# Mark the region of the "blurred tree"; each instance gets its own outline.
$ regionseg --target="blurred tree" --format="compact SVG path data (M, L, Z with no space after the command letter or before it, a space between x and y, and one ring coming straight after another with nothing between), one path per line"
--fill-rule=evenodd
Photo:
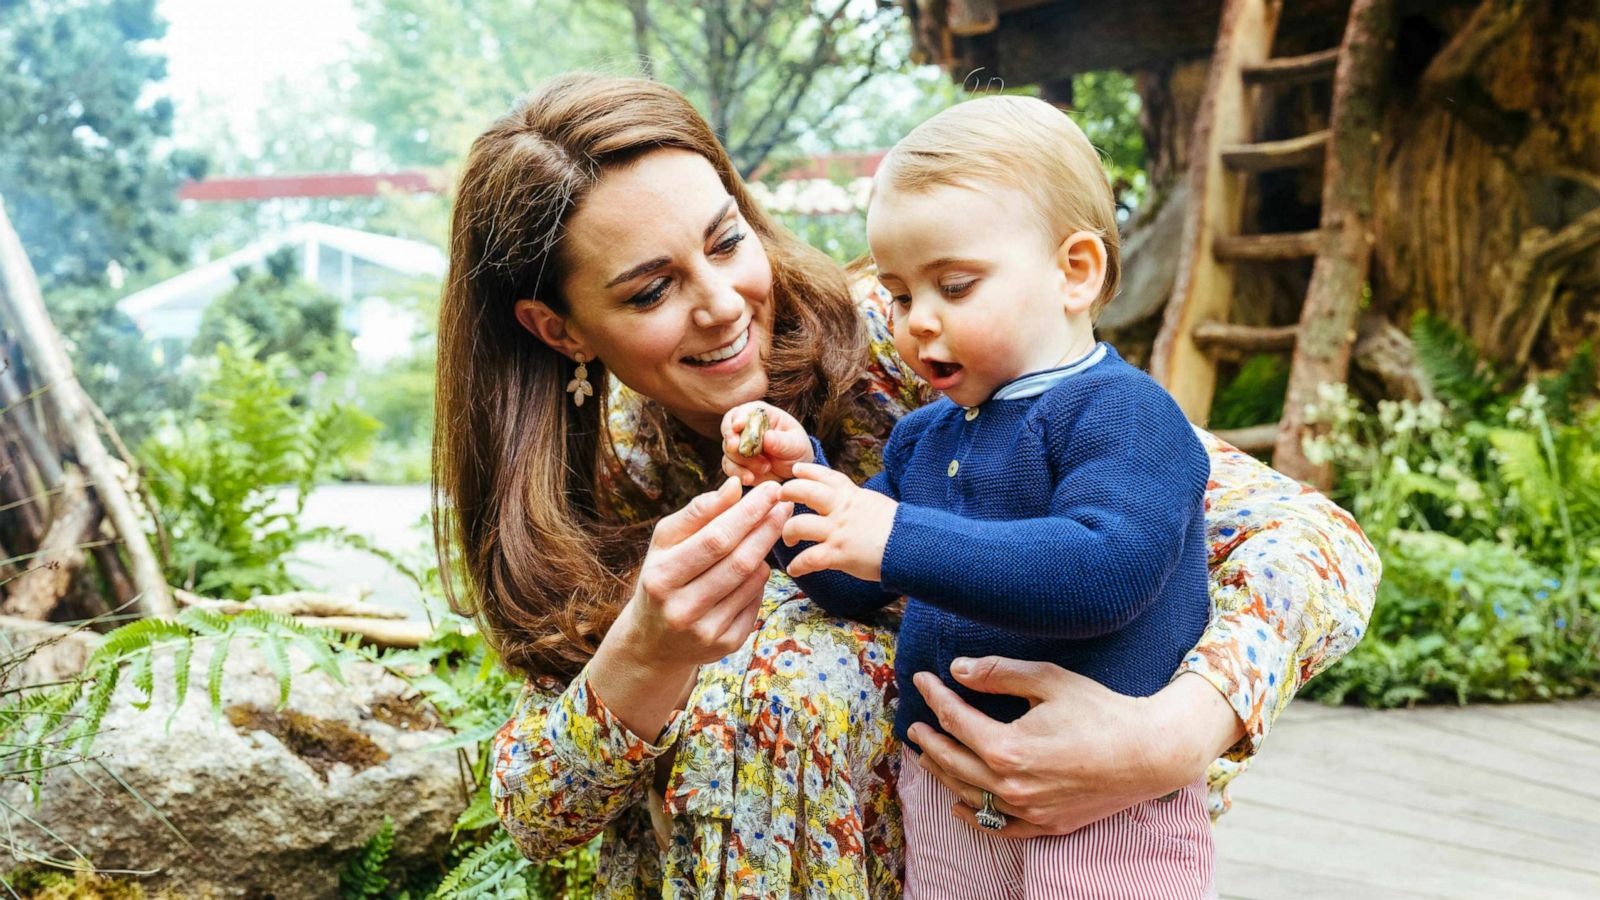
M357 113L376 127L379 145L399 164L440 164L459 157L477 133L517 97L552 75L577 68L652 75L683 90L704 113L747 177L771 156L807 138L878 114L875 108L852 101L872 95L868 88L880 75L909 72L898 7L869 0L723 0L694 4L668 0L614 0L608 3L583 3L576 0L362 0L361 11L368 45L353 67L359 83L353 103Z
M330 379L344 374L352 368L355 358L350 336L343 327L340 301L314 285L300 279L294 248L285 248L266 258L264 271L239 270L239 284L212 302L203 315L192 351L198 355L211 355L219 343L234 344L241 335L248 337L258 361L282 353L304 379L319 373Z
M156 259L181 257L184 247L168 222L176 208L175 186L180 179L200 174L204 166L196 155L161 150L161 142L171 134L172 105L166 98L151 98L149 87L165 78L165 60L149 49L166 28L154 11L155 0L0 0L0 192L45 289L103 282L111 262L127 272L140 273Z

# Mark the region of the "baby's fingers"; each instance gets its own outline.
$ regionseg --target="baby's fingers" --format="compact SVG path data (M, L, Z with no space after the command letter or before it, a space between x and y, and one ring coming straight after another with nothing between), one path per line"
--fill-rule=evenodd
M827 540L833 529L832 524L822 516L811 514L803 514L792 517L785 523L782 533L783 542L790 547L802 542L822 542Z
M796 578L833 567L832 559L834 552L826 544L816 544L797 555L787 566L787 573L792 577Z

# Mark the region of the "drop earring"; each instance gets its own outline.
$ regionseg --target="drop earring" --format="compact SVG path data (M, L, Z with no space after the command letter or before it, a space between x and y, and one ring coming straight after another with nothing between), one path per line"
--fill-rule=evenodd
M572 395L574 405L581 408L584 404L586 398L593 395L593 388L588 379L588 374L583 353L574 354L574 360L577 364L572 380L566 385L566 391Z

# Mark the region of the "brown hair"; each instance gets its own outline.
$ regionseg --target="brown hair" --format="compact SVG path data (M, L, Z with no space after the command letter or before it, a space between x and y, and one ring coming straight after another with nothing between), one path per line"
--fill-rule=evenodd
M528 676L570 677L589 659L630 594L656 516L642 522L620 522L595 493L607 451L605 369L598 360L588 363L598 401L575 408L563 390L575 367L515 321L514 305L535 297L565 315L563 241L565 223L609 168L623 166L658 148L681 148L708 159L765 247L773 268L774 334L768 364L769 401L791 411L827 444L835 441L839 416L866 359L866 334L839 267L774 222L756 205L709 126L680 92L649 80L577 73L556 78L525 98L473 142L461 177L453 209L449 273L440 306L433 457L433 524L442 577L452 609L476 617L507 667ZM456 589L455 578L463 577L469 597Z
M943 111L921 124L893 147L880 166L876 184L917 192L936 186L970 186L976 182L1001 183L1018 189L1030 196L1041 224L1057 243L1077 231L1096 232L1106 247L1106 272L1101 291L1090 311L1095 317L1115 295L1120 283L1119 239L1113 195L1099 156L1085 134L1067 114L1041 99L1018 96L991 96L966 101Z

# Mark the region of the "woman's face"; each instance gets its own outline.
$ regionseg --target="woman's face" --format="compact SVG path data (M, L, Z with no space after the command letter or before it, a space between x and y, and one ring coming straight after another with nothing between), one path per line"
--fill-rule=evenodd
M767 392L766 358L770 347L773 321L772 271L760 239L745 221L708 159L688 151L665 149L649 153L630 165L607 172L568 221L565 242L569 268L563 287L569 311L563 323L573 349L599 360L628 387L661 403L668 411L699 433L716 436L723 413L737 404L762 398Z

